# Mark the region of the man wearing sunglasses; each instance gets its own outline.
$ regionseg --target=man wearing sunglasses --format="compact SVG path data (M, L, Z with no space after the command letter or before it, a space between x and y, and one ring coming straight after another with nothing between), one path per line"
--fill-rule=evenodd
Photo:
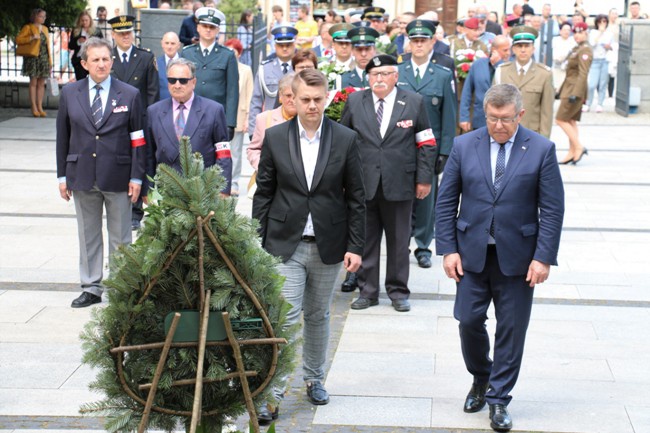
M147 111L147 123L146 134L149 145L147 171L147 175L154 177L158 164L164 163L180 171L179 145L180 137L188 136L194 152L202 153L205 169L216 164L222 169L222 174L226 180L226 185L222 191L224 195L230 195L232 164L228 142L225 112L221 104L195 94L196 79L196 65L187 59L179 58L170 61L167 67L167 86L171 97L150 106Z
M385 288L395 310L399 312L410 311L408 282L409 276L409 242L411 230L411 216L413 199L423 199L430 193L436 157L436 140L431 130L424 101L421 95L395 87L398 80L397 59L387 55L379 55L369 61L366 68L370 89L350 94L342 113L341 124L355 130L360 138L360 149L366 193L366 239L361 268L357 273L360 297L351 304L351 309L364 309L378 305L380 268L379 262L382 237L385 232L387 251Z
M184 47L181 53L181 57L186 58L196 64L196 94L217 102L223 106L226 114L227 128L229 139L232 139L237 122L237 115L239 100L239 76L237 60L233 51L219 44L217 39L222 22L225 26L225 15L219 10L208 7L203 7L196 10L195 15L198 21L197 28L199 36L199 43Z

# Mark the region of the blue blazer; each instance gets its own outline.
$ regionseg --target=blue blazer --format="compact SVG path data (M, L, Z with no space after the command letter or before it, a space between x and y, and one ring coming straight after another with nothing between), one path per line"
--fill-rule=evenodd
M460 111L459 122L470 122L470 107L473 107L473 115L471 120L472 128L475 129L486 126L485 115L483 108L483 100L485 94L492 84L492 77L489 58L480 58L473 63L470 69L467 77L464 83L460 100Z
M144 179L147 147L143 139L132 139L130 134L137 136L143 132L143 113L141 98L137 89L112 77L102 120L98 125L94 125L90 102L88 77L79 81L67 84L62 88L56 122L56 145L57 177L66 177L67 188L74 191L89 191L96 185L101 191L112 192L127 192L130 179Z
M494 217L496 246L501 271L507 276L525 275L532 259L551 265L556 265L564 212L564 189L556 157L555 144L544 137L520 125L506 167L504 178L498 194L494 194L490 156L490 138L486 127L457 137L445 168L437 199L435 220L436 254L441 255L459 252L464 270L476 273L481 272L485 266L490 225Z
M228 183L222 192L229 194L231 185L232 167L230 152L216 154L215 143L229 142L224 109L221 104L195 94L191 109L187 116L186 124L183 135L189 136L193 152L201 152L204 162L205 168L218 164L222 170L222 174ZM172 104L173 99L169 98L158 102L149 107L147 111L147 138L150 148L148 155L147 174L153 178L158 164L164 163L180 171L179 144L176 134Z
M168 85L166 77L166 68L165 53L163 55L157 58L158 73L159 83L159 100L167 99L171 96L168 89Z

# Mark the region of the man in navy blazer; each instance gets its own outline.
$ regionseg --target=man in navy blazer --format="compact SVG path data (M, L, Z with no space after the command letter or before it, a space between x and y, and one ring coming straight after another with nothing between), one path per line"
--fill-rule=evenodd
M511 44L510 39L502 35L494 37L491 47L490 56L486 58L481 58L474 61L465 80L460 100L460 107L459 126L465 132L486 126L485 115L483 108L483 101L485 93L491 87L496 67L503 62L508 60L510 56L510 50ZM473 108L473 115L470 121L470 108Z
M467 369L473 376L473 384L464 404L464 412L477 412L489 403L491 426L495 431L509 431L513 426L507 408L521 365L526 331L530 318L534 286L547 280L551 265L556 265L564 212L564 193L554 144L544 137L519 125L524 112L521 94L514 85L494 85L486 94L484 99L487 127L457 137L445 168L436 206L436 249L438 255L443 255L444 272L458 284L453 314L459 322L462 353ZM490 300L495 304L496 328L494 360L490 359L490 341L485 325Z
M218 164L226 181L226 185L222 191L224 195L230 195L232 165L224 107L217 102L199 96L194 93L196 81L196 67L193 62L184 58L179 58L169 62L167 70L168 89L172 97L161 101L149 107L147 111L147 137L150 147L148 154L147 175L153 177L159 163L164 163L180 171L179 144L180 137L188 136L194 152L202 153L205 168Z
M156 59L159 79L159 91L160 95L159 100L167 99L171 96L168 89L166 71L167 65L170 61L179 57L179 52L181 48L180 40L175 32L166 32L161 40L161 45L164 53Z
M60 98L57 118L56 155L60 196L67 201L73 196L77 218L80 248L80 275L82 294L71 303L73 308L86 307L101 301L103 261L102 218L105 205L110 254L121 244L129 244L131 240L131 203L138 199L145 172L145 141L142 126L142 102L137 89L110 76L112 64L111 45L107 40L93 37L84 43L80 52L82 65L89 73L87 78L64 86Z

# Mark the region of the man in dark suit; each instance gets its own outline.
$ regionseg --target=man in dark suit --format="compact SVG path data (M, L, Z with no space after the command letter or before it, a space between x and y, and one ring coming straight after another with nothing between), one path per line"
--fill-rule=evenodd
M398 69L396 60L392 56L380 55L370 60L366 68L370 89L350 94L342 113L341 124L355 130L361 138L360 150L363 166L367 213L366 224L366 247L363 254L363 263L357 278L361 296L350 305L354 309L364 309L378 304L379 288L379 267L381 240L384 231L386 235L387 254L385 288L395 310L404 312L410 310L408 282L409 274L409 241L411 229L411 213L414 198L423 199L430 193L435 163L436 141L431 130L423 98L418 94L397 88Z
M198 21L195 15L195 13L199 8L203 7L203 3L200 1L195 1L192 5L192 14L189 16L183 19L179 33L179 38L181 42L184 46L187 46L198 43L199 37L197 29L197 25Z
M166 71L168 63L173 60L179 58L179 50L182 48L177 34L173 32L166 32L161 40L161 45L163 50L163 54L157 58L157 67L158 71L160 100L161 100L171 97L168 89Z
M232 140L237 122L237 115L239 100L239 76L237 60L233 51L219 44L217 38L221 25L225 23L225 15L220 11L213 8L203 7L195 11L198 22L199 42L193 45L185 47L181 53L181 57L187 58L196 64L197 71L196 75L197 81L196 94L220 103L225 108L229 139Z
M111 75L121 81L131 85L139 90L144 114L146 114L146 108L159 100L159 82L156 59L151 52L137 47L133 44L135 37L134 29L135 17L124 15L115 17L108 21L113 30L112 34L115 45L112 52L113 58L113 66ZM142 199L137 199L132 208L132 230L138 230L144 215L142 207Z
M360 267L365 235L365 197L357 134L323 116L327 99L328 81L320 71L308 69L296 74L292 86L298 117L266 130L257 177L257 189L253 202L253 217L259 220L262 245L271 254L281 257L279 272L286 278L282 293L292 307L287 314L287 327L298 323L304 309L303 377L310 402L316 405L328 404L329 396L322 384L329 337L329 310L335 284L343 263L346 270L353 272ZM278 416L277 412L267 420Z
M398 66L399 74L398 87L415 92L423 96L428 117L433 133L437 140L435 160L436 168L431 180L432 192L422 200L416 200L414 204L414 219L413 236L417 246L414 253L420 267L427 268L432 267L431 258L432 253L430 246L434 236L434 207L439 174L441 173L451 149L456 130L456 114L457 108L456 97L453 91L454 80L452 70L430 63L431 54L433 50L436 25L433 21L417 19L410 22L407 27L411 51L411 61L402 63Z
M480 128L486 126L485 114L483 108L483 100L485 94L492 84L496 68L510 57L510 50L511 44L510 39L503 35L499 35L494 38L490 51L490 56L485 58L481 58L474 61L471 66L463 87L460 102L459 125L462 131L467 132L471 130ZM469 114L473 114L471 118Z
M218 103L194 94L196 82L196 66L184 57L170 61L167 67L168 90L172 97L151 105L147 111L147 140L149 144L147 174L153 178L158 164L164 163L180 171L179 141L182 136L188 136L194 152L202 153L205 168L218 164L227 183L221 193L229 196L231 183L232 164L228 140L224 108Z
M103 269L102 214L105 205L110 255L119 245L131 243L131 203L138 199L145 172L145 141L142 126L143 117L140 97L136 89L110 76L112 62L111 47L109 41L93 37L83 44L80 52L83 66L89 73L87 78L64 86L61 93L57 118L56 157L60 196L67 201L74 196L80 244L80 275L82 294L71 303L73 308L85 307L101 302Z
M443 265L446 274L458 284L453 316L459 321L462 352L467 369L473 376L473 384L464 404L464 412L477 412L489 403L491 426L495 431L510 431L512 423L507 407L519 373L532 304L534 287L547 279L551 265L556 265L564 212L564 193L554 144L544 137L519 125L524 112L521 93L514 85L504 84L490 87L484 99L487 127L457 137L445 169L436 204L436 253L444 256ZM496 318L496 336L494 350L494 360L490 359L490 343L485 324L490 301L494 302Z

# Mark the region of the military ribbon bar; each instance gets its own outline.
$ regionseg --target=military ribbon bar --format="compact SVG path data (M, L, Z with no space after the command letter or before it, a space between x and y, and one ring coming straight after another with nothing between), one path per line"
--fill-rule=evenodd
M143 130L139 130L130 133L131 145L132 148L136 148L145 145L146 143Z
M429 128L416 133L416 143L418 149L424 146L436 146L436 140L431 128Z
M230 149L229 142L219 142L215 144L215 148L216 158L219 159L227 158L231 158L231 153Z

